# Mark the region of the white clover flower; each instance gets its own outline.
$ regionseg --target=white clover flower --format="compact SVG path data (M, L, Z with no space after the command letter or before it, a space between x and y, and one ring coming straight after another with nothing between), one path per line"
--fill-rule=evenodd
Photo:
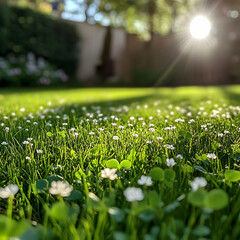
M184 119L178 118L179 119L175 119L175 122L179 123L178 122L184 123L186 121Z
M75 137L78 137L79 133L75 132L74 132L71 134Z
M136 201L140 201L144 199L144 195L141 188L132 187L128 187L128 188L124 190L124 196L125 196L127 201L130 202Z
M16 184L11 184L9 185L4 188L0 188L0 198L8 198L12 195L14 195L18 192L19 188Z
M49 193L53 195L61 195L63 197L68 197L71 193L73 189L73 187L66 182L58 181L53 181L51 184L51 186L49 190Z
M5 131L8 132L9 132L10 128L9 127L5 127Z
M147 129L151 132L155 132L155 130L156 129L152 128Z
M181 154L180 154L179 154L175 157L181 159L182 161L183 157Z
M139 185L143 185L150 186L152 185L152 181L151 177L143 175L142 175L140 179L137 180L139 181L137 181Z
M168 159L167 157L166 162L167 166L169 167L173 167L176 163L174 159L172 158Z
M119 137L117 136L113 136L113 140L119 140Z
M209 159L216 159L218 157L213 153L208 153L207 156Z
M156 138L159 142L160 144L163 139L163 137L158 137Z
M190 187L191 186L193 191L197 191L200 187L205 187L207 184L207 182L205 178L201 177L197 177L190 183Z
M6 145L4 146L8 145L8 143L4 141L0 144L2 145Z
M114 169L106 168L103 170L101 170L101 177L103 178L107 178L111 180L115 180L117 177L116 171L118 170Z
M194 123L196 121L193 119L191 119L187 122L190 124Z
M165 144L164 147L170 149L170 150L174 150L175 148L173 145Z

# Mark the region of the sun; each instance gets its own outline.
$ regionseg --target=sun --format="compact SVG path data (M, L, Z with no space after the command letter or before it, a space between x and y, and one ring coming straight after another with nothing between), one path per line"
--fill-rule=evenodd
M210 33L211 29L211 24L209 20L204 16L198 16L194 17L190 24L190 32L193 38L200 40L207 38Z

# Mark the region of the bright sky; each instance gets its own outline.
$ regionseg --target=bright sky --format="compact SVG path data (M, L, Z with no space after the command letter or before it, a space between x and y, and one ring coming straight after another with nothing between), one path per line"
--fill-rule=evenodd
M84 7L83 2L84 4L84 0L65 0L65 11L62 15L62 18L74 21L78 21L82 22L85 21ZM102 14L98 13L96 13L96 5L94 4L92 4L89 9L88 11L88 15L91 16L93 16L96 23L101 21L103 25L109 25L109 19L103 19L103 18ZM94 23L94 22L90 22L90 23ZM98 0L96 0L97 3ZM76 3L77 2L79 3Z

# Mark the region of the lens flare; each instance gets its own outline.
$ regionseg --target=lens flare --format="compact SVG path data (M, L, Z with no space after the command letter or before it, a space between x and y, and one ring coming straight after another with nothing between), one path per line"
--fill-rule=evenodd
M209 20L206 17L202 16L196 16L192 21L190 24L190 32L193 38L200 40L207 38L210 33L211 29L211 24Z

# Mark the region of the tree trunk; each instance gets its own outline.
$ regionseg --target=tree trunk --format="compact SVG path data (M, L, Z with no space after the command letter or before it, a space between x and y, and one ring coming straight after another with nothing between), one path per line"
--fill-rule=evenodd
M152 40L154 31L154 16L156 12L156 0L149 0L148 3L148 11L149 23L149 27L150 41Z

